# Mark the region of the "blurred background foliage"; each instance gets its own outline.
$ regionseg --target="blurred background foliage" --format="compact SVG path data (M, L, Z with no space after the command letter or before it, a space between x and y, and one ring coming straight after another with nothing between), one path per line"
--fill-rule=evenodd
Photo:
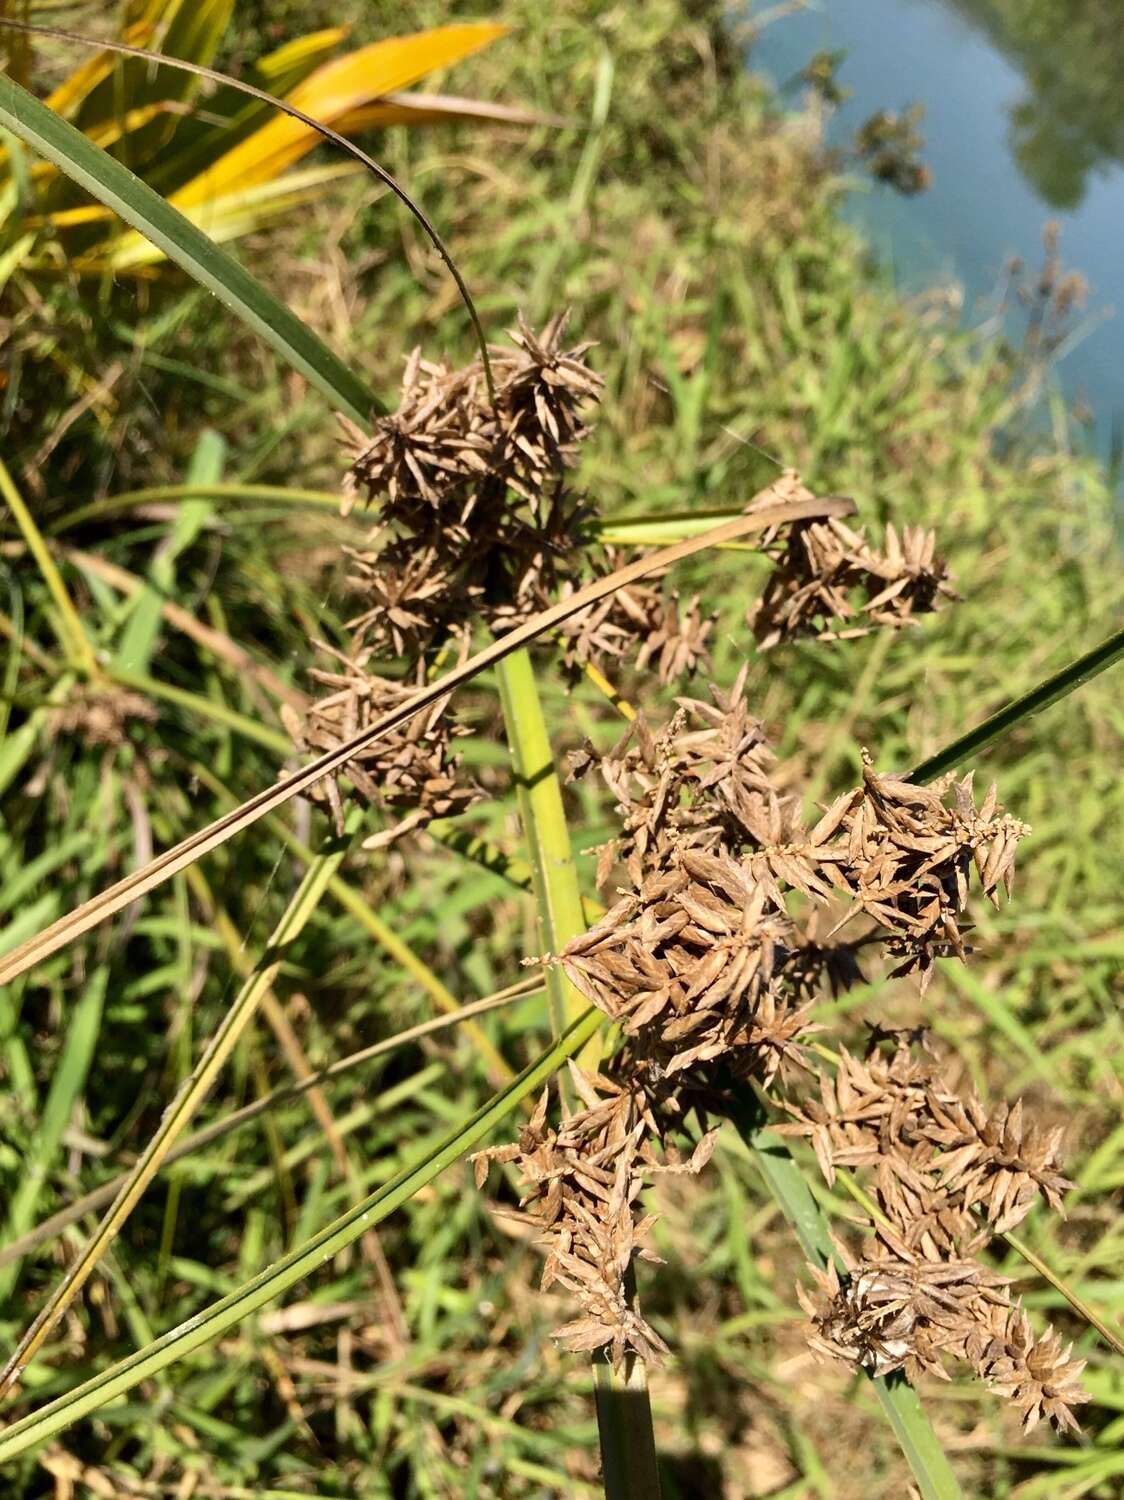
M964 600L905 637L784 648L750 665L752 701L813 797L851 783L865 744L881 768L903 770L1110 632L1124 602L1108 476L1075 448L1060 401L1046 437L1022 413L1027 355L990 329L960 328L940 298L901 299L836 212L844 188L810 115L783 112L751 72L730 19L713 0L531 4L342 3L18 4L8 12L159 44L333 111L419 198L453 248L494 338L522 311L535 324L568 305L607 387L579 480L611 515L736 506L788 464L819 492L853 494L863 520L934 525ZM0 167L0 422L4 459L48 542L112 691L89 692L67 656L57 601L1 514L0 948L5 949L292 764L278 706L307 680L312 640L341 641L348 607L339 545L356 533L323 507L265 498L126 493L188 482L336 489L342 464L331 411L181 277L6 140ZM12 1494L594 1494L596 1462L587 1368L557 1355L547 1336L563 1306L536 1292L539 1261L456 1168L286 1305L71 1432L6 1476ZM1124 1306L1120 1020L1121 700L1104 677L989 752L978 771L1032 827L1012 905L980 916L972 969L945 964L926 997L883 983L823 1008L825 1021L857 1023L875 992L883 1015L930 1025L952 1069L989 1096L1022 1094L1069 1130L1070 1219L1031 1218L1024 1237L1108 1319ZM235 991L239 954L256 955L326 825L301 803L212 859L0 995L0 1167L5 1243L116 1173L140 1148ZM180 75L39 42L14 46L10 65L164 191L176 191L391 401L409 348L461 360L472 352L464 308L418 227L386 192L258 106ZM644 1308L676 1352L652 1385L667 1495L902 1496L900 1457L867 1392L810 1360L793 1291L802 1259L736 1141L724 1141L706 1177L665 1182ZM487 1056L459 1030L411 1044L333 1082L318 1113L298 1099L174 1164L153 1185L58 1338L27 1374L18 1409L50 1397L229 1290L379 1182L489 1092ZM275 981L275 1014L247 1035L205 1111L206 1124L315 1067L516 979L537 942L529 902L497 875L424 836L407 853L351 862L316 913ZM1025 1439L990 1396L959 1382L923 1394L968 1495L1109 1497L1119 1486L1124 1377L1054 1291L1013 1257L1004 1263L1042 1323L1051 1320L1090 1355L1086 1448ZM494 693L485 679L461 698L466 758L490 795L459 823L512 855L522 853ZM753 560L728 554L693 564L677 582L721 611L713 676L727 682L748 648L742 617L760 576ZM0 1343L11 1344L93 1220L0 1264ZM560 757L585 735L607 745L620 724L588 685L567 696L543 652L542 689ZM540 997L483 1017L482 1032L516 1066L547 1034ZM607 836L612 809L584 785L566 794L583 849ZM374 98L421 82L443 102L391 123ZM418 33L409 62L379 74L387 37ZM646 679L620 685L658 719L669 697ZM849 1201L816 1184L826 1210L845 1219Z

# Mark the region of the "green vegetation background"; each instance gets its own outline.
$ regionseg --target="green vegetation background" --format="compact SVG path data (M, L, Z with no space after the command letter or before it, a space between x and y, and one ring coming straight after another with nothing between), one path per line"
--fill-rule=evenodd
M557 114L561 126L386 133L376 147L441 225L496 337L521 309L535 323L565 305L607 379L604 407L580 477L609 515L737 505L786 463L818 491L854 494L864 520L935 526L964 600L903 638L779 650L751 667L757 709L817 796L853 779L865 744L883 768L903 769L1110 633L1124 597L1104 472L1072 451L1060 406L1050 442L1022 435L1017 354L955 327L940 297L901 302L836 215L841 191L809 117L777 114L712 4L505 1L514 35L459 68L446 86ZM70 1434L47 1457L5 1477L15 1496L55 1494L51 1466L167 1494L192 1470L207 1494L589 1494L596 1472L588 1374L549 1345L560 1302L537 1295L538 1261L474 1193L465 1167L395 1217L382 1235L405 1321L396 1331L366 1260L336 1264L273 1316ZM1022 1093L1047 1122L1065 1119L1075 1195L1067 1224L1029 1221L1028 1240L1110 1320L1124 1307L1120 1019L1121 697L1104 677L1010 738L978 767L1032 827L1012 905L980 919L973 967L945 966L922 1004L909 988L879 985L824 1011L834 1024L878 1014L931 1026L952 1067L989 1095ZM29 486L42 526L144 577L172 524L164 509L65 527L78 506L130 487L181 480L204 428L223 434L226 478L332 487L341 463L331 414L176 278L115 288L71 282L64 266L37 306L0 304L9 353L3 415L6 462ZM33 1222L104 1179L137 1149L234 991L217 908L256 953L301 870L268 828L229 846L203 867L212 903L181 879L112 931L52 960L0 1001L0 1180L8 1215L35 1181ZM643 1298L676 1353L653 1387L668 1494L901 1497L901 1462L868 1394L806 1355L793 1289L800 1261L751 1168L731 1145L700 1183L669 1183ZM329 1095L352 1183L301 1102L170 1168L150 1191L76 1315L25 1380L25 1399L40 1402L228 1290L339 1211L358 1180L374 1186L488 1089L470 1038L418 1045L334 1084ZM209 711L167 701L118 748L92 749L53 728L45 707L61 672L38 580L10 555L0 577L26 629L0 779L0 943L9 946L132 866L150 835L159 848L274 778L282 757L220 716L277 727L275 705L253 680L165 625L151 673L202 698ZM389 395L410 347L459 358L470 352L463 310L414 225L383 193L343 188L244 254ZM217 503L173 564L174 599L295 683L348 612L334 520ZM346 876L460 1000L509 984L536 943L528 906L495 877L426 840L409 856L353 863ZM924 1395L968 1494L992 1497L1115 1493L1124 1379L1047 1286L1027 1279L1028 1304L1089 1348L1091 1450L1021 1437L992 1397L959 1383ZM311 1061L323 1064L430 1014L431 1000L338 905L324 904L277 992ZM347 13L358 39L481 13L478 5L291 4L243 4L229 64ZM519 850L495 701L483 687L464 699L468 758L494 795L466 821L508 850ZM730 558L697 562L686 581L723 611L714 674L726 680L749 645L742 618L760 573ZM77 1230L0 1273L0 1343L9 1344L73 1250ZM214 1120L289 1076L270 1031L251 1036L205 1111ZM566 698L544 655L541 674L560 756L587 732L604 743L617 727L591 690ZM128 605L107 585L68 567L67 576L100 649L114 650L129 625ZM538 1002L482 1023L513 1062L530 1054L546 1024ZM610 808L583 790L572 819L584 847L606 836ZM115 361L123 366L108 398L74 417L76 396ZM631 680L623 685L657 715L668 695ZM297 832L314 844L324 820L296 812Z

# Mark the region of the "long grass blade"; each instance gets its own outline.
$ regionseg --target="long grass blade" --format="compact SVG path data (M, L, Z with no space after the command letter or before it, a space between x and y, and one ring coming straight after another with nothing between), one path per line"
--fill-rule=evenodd
M761 1109L755 1102L741 1105L732 1121L794 1232L810 1262L822 1268L836 1257L830 1229L799 1167L793 1160L783 1140L764 1127ZM892 1426L922 1496L922 1500L959 1500L961 1490L913 1387L902 1379L871 1378L876 1394Z
M588 1041L604 1018L592 1008L506 1088L455 1127L416 1161L305 1243L231 1293L159 1339L0 1432L0 1465L15 1457L214 1340L302 1280L396 1210L486 1136Z
M650 554L596 580L564 600L535 615L490 644L449 673L420 688L415 695L347 741L272 785L194 834L18 946L0 962L0 984L7 983L152 890L197 859L205 856L332 772L342 769L358 750L382 736L423 709L608 594L709 547L795 521L853 514L853 501L837 499L768 503L766 491L759 500L763 506L700 536Z
M79 131L6 76L0 74L0 123L158 246L261 337L329 399L364 424L379 404L375 396L303 321L179 211Z
M53 556L21 494L4 463L0 458L0 496L8 505L29 551L35 560L58 613L58 630L60 642L72 666L90 676L96 675L97 665L92 646L59 572Z
M1124 654L1124 628L1019 698L1012 701L987 719L917 766L909 775L914 782L928 782L950 770L1003 736L1019 723L1048 707L1112 665Z
M216 70L178 58L119 42L107 41L96 42L78 33L0 18L0 26L19 32L88 47L96 47L186 72L236 90L269 105L331 143L362 164L394 193L421 225L451 275L469 315L476 337L489 393L495 395L487 343L477 309L462 276L440 234L423 210L386 169L333 127L313 117L289 100L280 99L253 85ZM174 260L182 261L165 242L151 232L151 222L139 222L70 168L65 150L59 157L29 139L31 145L111 207ZM364 410L347 403L359 422L367 422L371 412L382 408L345 366L335 361L348 389L359 388L368 398ZM157 193L145 187L150 207L157 204L164 214L194 230L194 234L211 244L189 220ZM18 93L70 133L72 147L76 138L90 150L96 150L82 133L70 127L21 88ZM293 323L303 326L283 304L278 304ZM139 180L122 168L131 184L143 186ZM189 266L184 266L207 286L212 285ZM5 121L0 92L0 122ZM15 134L26 140L19 129L10 126Z

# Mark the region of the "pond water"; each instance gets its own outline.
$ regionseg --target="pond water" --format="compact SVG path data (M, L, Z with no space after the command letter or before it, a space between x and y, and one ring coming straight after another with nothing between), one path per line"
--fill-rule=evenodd
M818 4L768 22L753 43L750 64L787 91L814 53L845 51L836 79L852 92L829 121L829 140L842 146L873 111L922 104L923 161L932 175L928 190L907 199L875 183L850 194L846 210L907 292L954 278L964 290L964 317L974 322L994 313L1005 264L1015 254L1036 271L1043 264L1042 229L1049 219L1058 221L1064 266L1083 272L1090 285L1090 298L1053 375L1065 397L1085 404L1092 414L1088 442L1106 458L1114 452L1124 425L1124 0L819 0ZM755 11L781 10L760 0Z

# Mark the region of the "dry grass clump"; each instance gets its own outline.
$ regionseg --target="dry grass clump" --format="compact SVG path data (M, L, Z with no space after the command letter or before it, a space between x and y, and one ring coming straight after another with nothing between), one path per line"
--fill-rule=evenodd
M619 1026L623 1043L598 1075L578 1084L585 1108L548 1127L545 1096L520 1142L478 1156L478 1178L491 1158L517 1163L529 1189L520 1208L549 1245L544 1286L560 1280L577 1296L583 1315L557 1331L566 1347L658 1354L662 1340L639 1313L629 1274L650 1224L640 1200L645 1182L668 1161L669 1143L694 1113L703 1135L685 1170L698 1170L711 1151L708 1121L723 1114L731 1089L783 1085L797 1090L787 1131L808 1136L830 1182L837 1164L873 1171L879 1212L874 1251L818 1275L826 1302L812 1306L814 1347L876 1372L942 1370L944 1356L963 1358L990 1386L1014 1398L1029 1425L1045 1414L1060 1426L1071 1422L1079 1371L1049 1333L1036 1344L1001 1278L974 1259L992 1235L1019 1223L1040 1191L1056 1210L1067 1183L1058 1170L1059 1135L1024 1124L1022 1106L988 1112L976 1097L960 1098L898 1038L878 1032L862 1063L844 1050L834 1079L814 1071L807 1048L812 1001L859 980L858 952L875 945L925 985L937 954L966 955L961 924L973 866L989 900L1010 883L1016 847L1027 828L1002 813L993 787L977 809L970 776L924 788L864 765L863 784L835 800L811 828L744 697L744 671L729 694L680 699L673 719L656 733L640 719L598 765L621 819L621 835L601 852L599 882L621 870L620 898L603 920L554 957L580 992ZM838 911L843 914L825 938L807 913ZM859 915L868 929L847 943L834 935ZM575 760L579 774L597 762L588 751ZM889 1057L877 1045L884 1034L896 1042ZM819 1099L806 1085L819 1077Z
M48 730L51 737L75 736L87 747L115 748L127 743L129 726L154 722L158 716L156 706L144 694L120 687L107 681L72 686L64 703L51 710L48 719Z
M347 764L347 778L360 802L402 813L398 822L363 841L365 849L379 848L437 818L453 816L465 810L480 794L480 789L464 775L460 756L451 751L454 740L469 732L447 717L448 696L364 747ZM321 642L319 648L339 660L341 671L312 668L309 675L319 685L333 690L313 702L303 716L289 705L280 706L282 720L300 752L319 754L335 748L412 696L425 679L394 681L367 671L372 649L364 648L353 659ZM337 832L343 832L343 802L337 776L329 776L311 788L310 797L329 806Z

